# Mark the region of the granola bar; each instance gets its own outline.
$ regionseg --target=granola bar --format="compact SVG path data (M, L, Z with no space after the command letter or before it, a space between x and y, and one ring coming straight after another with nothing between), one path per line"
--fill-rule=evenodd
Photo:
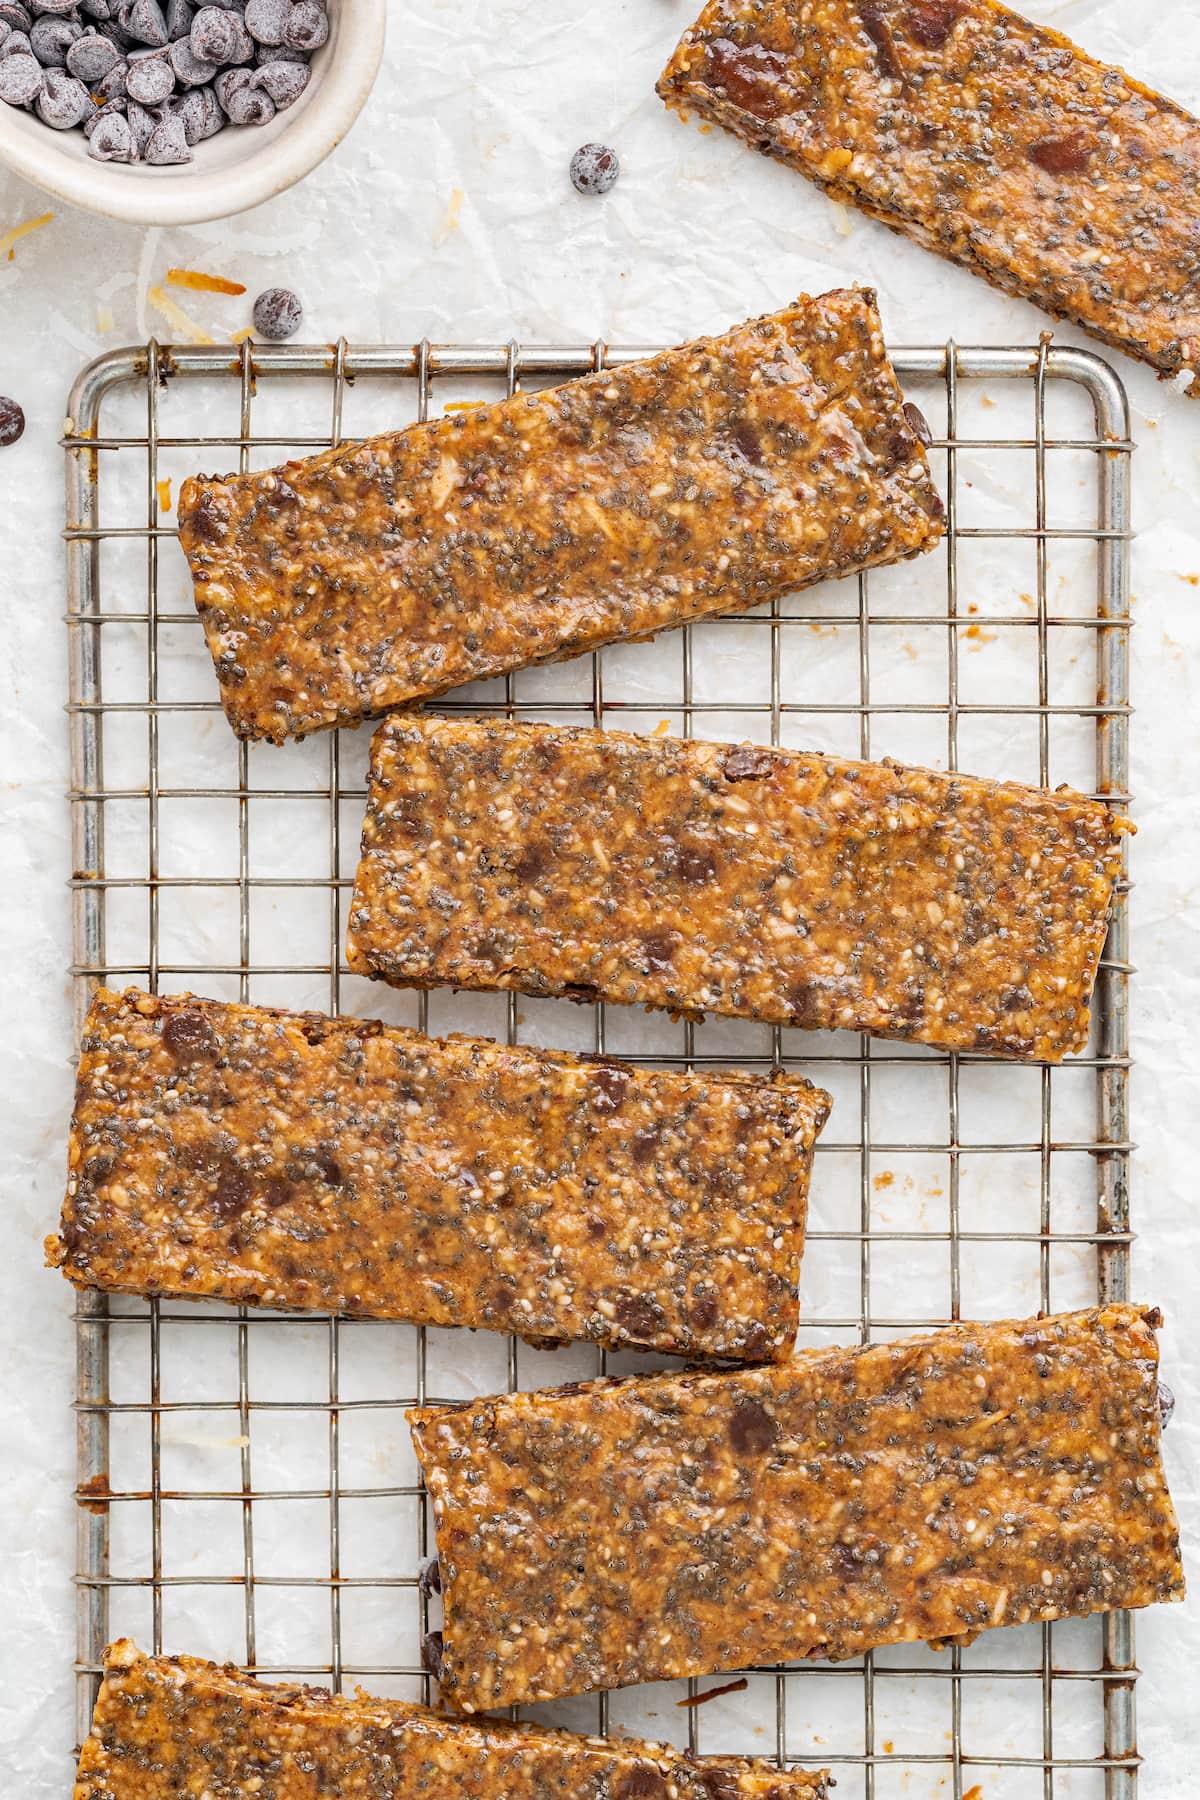
M269 1800L476 1800L826 1800L828 1771L783 1770L761 1759L696 1758L671 1746L628 1738L606 1739L500 1720L450 1718L419 1705L357 1693L352 1697L309 1686L261 1683L234 1670L188 1656L148 1657L126 1639L109 1645L90 1735L80 1753L73 1800L176 1800L176 1796L269 1796Z
M669 1072L462 1037L440 1041L373 1021L100 989L84 1024L61 1235L47 1241L48 1258L79 1286L516 1331L524 1336L752 1359L788 1355L797 1328L797 1285L814 1140L827 1115L829 1098L796 1075Z
M1058 32L1034 24L992 0L711 0L679 45L657 86L667 104L711 119L917 242L1153 366L1164 378L1184 373L1194 396L1200 339L1200 120L1120 70L1094 61Z
M837 291L637 363L323 453L280 469L184 483L178 523L227 716L239 736L277 740L364 718L467 682L646 635L708 613L741 611L812 582L917 554L943 535L942 509L885 351L873 294Z
M445 1617L440 1653L443 1694L465 1711L781 1660L852 1657L880 1645L916 1640L968 1640L981 1629L1183 1598L1176 1523L1159 1459L1156 1311L1115 1304L1096 1310L1003 1324L963 1325L902 1342L807 1352L790 1364L729 1372L637 1377L413 1410L409 1416L435 1513Z
M362 855L350 910L348 957L354 971L406 985L445 984L647 1004L682 1014L719 1013L799 1026L844 1027L955 1048L1054 1060L1087 1044L1090 994L1102 948L1124 821L1081 795L778 749L512 723L394 716L376 733Z

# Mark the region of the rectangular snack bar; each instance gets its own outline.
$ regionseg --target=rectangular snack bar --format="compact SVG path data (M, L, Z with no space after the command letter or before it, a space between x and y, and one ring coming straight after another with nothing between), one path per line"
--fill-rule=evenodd
M446 1698L465 1711L782 1660L852 1657L877 1646L913 1640L969 1640L983 1628L1183 1598L1176 1523L1160 1463L1155 1310L1116 1304L1097 1310L1002 1324L962 1325L904 1342L808 1352L791 1363L752 1370L627 1378L410 1411L414 1440L433 1502L446 1622L434 1660Z
M514 1331L526 1337L756 1359L788 1355L798 1322L797 1283L814 1140L828 1113L829 1097L796 1075L667 1072L469 1038L434 1039L373 1021L103 989L95 995L82 1038L61 1236L47 1240L48 1258L79 1286Z
M80 1753L73 1800L166 1800L265 1795L271 1800L583 1800L827 1800L828 1770L781 1769L765 1760L729 1757L699 1758L667 1745L627 1738L605 1739L531 1725L447 1717L423 1706L357 1693L352 1697L305 1685L263 1684L236 1671L189 1656L145 1656L127 1639L109 1645L90 1733Z
M1087 1044L1090 993L1100 958L1124 821L1083 796L885 764L855 763L803 752L507 722L394 716L376 734L362 852L350 912L348 957L354 971L411 986L438 984L639 1003L686 1015L710 1012L799 1026L844 1027L955 1048L1054 1060Z
M486 677L654 633L707 613L747 609L815 581L917 554L943 535L942 508L884 348L874 296L867 291L837 291L640 362L326 452L280 469L184 483L178 523L227 716L239 736L277 740L349 722Z
M1194 396L1200 340L1200 121L1120 70L1095 62L1058 32L1034 24L992 0L711 0L681 42L657 86L664 101L681 111L696 111L807 175L835 197L857 206L936 253L1076 324L1169 377L1185 371Z

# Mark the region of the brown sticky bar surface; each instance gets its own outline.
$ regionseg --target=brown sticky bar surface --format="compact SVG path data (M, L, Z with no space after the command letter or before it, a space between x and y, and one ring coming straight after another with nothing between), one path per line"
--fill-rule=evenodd
M756 1359L789 1354L798 1318L797 1288L813 1142L828 1113L829 1098L797 1076L640 1071L626 1065L460 1037L441 1041L367 1020L289 1013L194 998L98 991L82 1039L61 1237L48 1241L49 1258L80 1286L517 1331L521 1335Z
M959 1326L918 1340L808 1353L789 1364L725 1373L641 1377L410 1411L414 1439L433 1501L445 1612L441 1687L452 1703L469 1710L796 1658L844 1658L896 1641L971 1637L982 1628L1180 1599L1184 1591L1174 1515L1160 1464L1155 1311L1117 1306L1023 1322Z
M376 735L362 853L350 913L348 955L353 970L405 985L439 984L642 1003L682 1014L717 1013L801 1026L845 1027L951 1047L1055 1060L1087 1044L1088 1005L1105 932L1123 822L1081 795L791 751L495 721L395 718Z
M873 294L840 290L651 359L327 452L274 471L187 481L180 495L179 527L227 715L238 735L275 740L353 721L470 681L650 634L704 614L742 611L812 582L916 554L942 536L942 510L886 355Z
M266 1684L193 1657L149 1657L122 1639L109 1647L90 1734L81 1751L73 1800L216 1800L224 1796L285 1800L559 1800L825 1800L828 1771L781 1770L765 1761L727 1757L699 1759L666 1745L627 1738L609 1740L498 1720L449 1718L415 1704L370 1697L360 1691L352 1698L309 1686Z
M683 39L657 86L668 105L701 113L930 249L1149 363L1165 377L1187 371L1193 395L1200 342L1200 121L1121 71L1094 61L1062 35L1032 23L991 0L712 0Z

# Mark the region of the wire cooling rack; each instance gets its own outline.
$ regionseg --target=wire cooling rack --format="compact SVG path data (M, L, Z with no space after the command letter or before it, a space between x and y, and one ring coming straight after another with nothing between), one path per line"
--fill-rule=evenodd
M817 1155L803 1284L802 1342L819 1343L1124 1297L1128 1280L1128 923L1122 886L1100 975L1090 1051L1059 1070L717 1020L702 1025L512 996L411 995L370 987L344 971L341 942L364 797L366 733L329 734L282 750L236 743L224 722L173 528L172 499L187 472L265 466L355 435L645 354L606 347L165 347L152 343L95 361L75 384L66 441L76 988L80 1018L97 981L352 1012L672 1063L788 1063L833 1091L836 1108ZM770 608L463 691L443 706L735 739L749 737L1077 786L1123 805L1128 776L1128 422L1122 385L1104 361L1047 339L1035 348L912 348L893 353L908 392L927 414L950 527L944 548L914 563L808 591ZM127 1633L147 1647L234 1659L259 1672L429 1699L419 1648L433 1605L417 1582L434 1538L401 1410L412 1402L543 1384L638 1363L579 1346L547 1354L496 1336L83 1295L78 1305L78 1732L86 1733L103 1643ZM751 1670L744 1689L683 1710L712 1683L664 1684L535 1710L543 1719L833 1767L841 1800L911 1794L1134 1797L1133 1625L1120 1615L989 1633L962 1651L903 1645L845 1664Z

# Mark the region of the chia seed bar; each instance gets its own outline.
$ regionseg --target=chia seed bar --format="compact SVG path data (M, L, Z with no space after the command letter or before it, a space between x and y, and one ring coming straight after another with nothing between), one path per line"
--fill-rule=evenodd
M176 1796L267 1796L272 1800L465 1800L816 1800L826 1800L828 1771L782 1770L765 1760L725 1757L700 1759L670 1746L627 1738L605 1739L531 1725L447 1717L422 1706L356 1692L353 1698L311 1686L267 1684L197 1658L145 1656L127 1639L108 1647L90 1734L80 1753L73 1800L176 1800Z
M653 633L714 612L741 612L806 584L914 555L942 537L942 508L884 348L873 293L855 290L802 299L780 312L640 362L323 453L280 469L184 483L178 524L228 719L239 736L276 740L350 722L487 677Z
M836 198L853 204L924 246L1154 367L1165 378L1185 373L1194 396L1200 332L1197 243L1200 238L1200 120L1118 69L1096 62L1056 31L1036 25L990 0L711 0L679 45L657 87L672 108L697 112L809 176Z
M1183 1598L1176 1522L1159 1460L1156 1311L1116 1304L1097 1310L1003 1324L968 1324L902 1342L807 1352L791 1363L752 1370L639 1377L413 1410L408 1415L434 1508L445 1615L440 1677L445 1697L465 1711L798 1658L849 1658L881 1645L924 1639L968 1641L982 1629Z
M82 1039L61 1236L47 1241L48 1258L79 1286L514 1331L524 1336L755 1360L789 1355L798 1319L797 1285L814 1140L828 1113L829 1097L795 1075L666 1072L459 1037L441 1041L372 1021L102 989L94 997Z
M393 716L376 733L362 851L350 912L348 956L353 971L416 987L439 984L645 1004L688 1016L711 1012L797 1026L843 1027L954 1048L1054 1060L1087 1044L1089 1008L1125 822L1081 795L799 752L541 725Z

